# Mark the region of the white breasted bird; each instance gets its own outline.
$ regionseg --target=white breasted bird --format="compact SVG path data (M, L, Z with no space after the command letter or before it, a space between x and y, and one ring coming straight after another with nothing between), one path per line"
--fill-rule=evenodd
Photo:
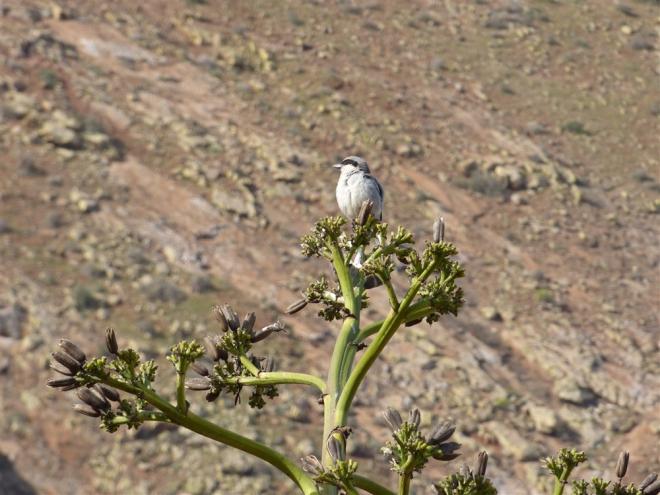
M350 220L355 220L359 213L363 202L371 200L373 204L371 214L378 220L382 220L384 193L383 187L375 177L371 175L367 162L359 156L350 156L345 158L333 167L339 168L341 172L336 189L336 198L341 212Z
M372 201L371 215L377 220L382 221L384 194L383 187L376 178L371 175L367 162L359 156L350 156L345 158L333 167L339 168L341 172L336 189L336 197L340 210L349 220L354 221L358 216L364 202ZM351 263L356 268L360 268L363 262L364 254L364 248L360 247ZM377 277L370 275L365 282L365 288L372 288L378 285L380 281ZM382 240L379 236L378 240L382 245Z

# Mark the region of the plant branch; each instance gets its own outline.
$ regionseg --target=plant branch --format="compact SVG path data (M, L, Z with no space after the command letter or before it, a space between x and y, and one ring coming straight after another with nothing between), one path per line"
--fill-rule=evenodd
M425 280L429 277L435 268L437 263L434 259L415 280L407 292L399 307L398 311L391 310L383 323L374 340L368 347L352 372L337 402L335 413L335 422L337 426L345 426L349 409L356 392L370 368L404 320L407 309L411 304Z
M151 421L166 422L170 422L169 418L164 414L158 411L142 411L137 414L137 419L140 421ZM115 425L122 425L131 423L132 419L125 416L116 416L109 422Z
M325 393L326 389L326 384L322 378L311 375L302 373L290 372L261 372L255 377L233 377L222 380L223 383L236 383L249 386L288 384L299 384L312 386L318 389L321 393Z
M185 395L185 370L181 371L177 370L176 385L176 390L177 408L182 414L186 414L187 410Z
M259 377L260 373L260 371L245 354L241 354L239 357L240 361L242 364L250 373L256 377Z
M381 278L382 281L386 288L388 294L389 302L390 300L390 305L395 311L398 310L399 302L395 292L394 288L390 279Z
M236 448L259 458L272 465L292 479L305 495L319 495L314 481L292 461L280 453L265 445L221 427L189 412L184 415L174 406L153 391L131 385L108 376L102 378L94 377L98 380L110 386L141 398L149 403L164 413L170 421L206 437Z
M354 474L352 477L352 482L354 486L363 490L373 495L396 495L392 491L370 479L360 475Z
M561 476L555 480L555 483L553 491L553 495L562 495L568 479L571 473L571 468L570 470L567 466L562 472Z

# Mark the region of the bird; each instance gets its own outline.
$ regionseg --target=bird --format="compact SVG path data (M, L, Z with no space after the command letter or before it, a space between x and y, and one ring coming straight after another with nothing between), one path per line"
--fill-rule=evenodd
M341 170L336 189L336 198L340 210L349 220L356 220L364 201L369 201L373 202L371 213L375 219L382 221L384 190L381 184L371 173L367 161L360 156L349 156L333 166Z

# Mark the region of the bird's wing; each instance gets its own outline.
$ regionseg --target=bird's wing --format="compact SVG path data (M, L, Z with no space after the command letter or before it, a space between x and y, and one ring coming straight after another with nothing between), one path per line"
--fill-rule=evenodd
M384 190L382 186L378 180L373 176L370 174L365 174L364 176L366 180L370 181L372 184L376 186L381 202L381 214L379 220L382 220L382 212L384 205Z

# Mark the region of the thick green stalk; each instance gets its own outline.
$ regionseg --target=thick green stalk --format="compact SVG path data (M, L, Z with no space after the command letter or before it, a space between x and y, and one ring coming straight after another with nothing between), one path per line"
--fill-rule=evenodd
M151 390L140 388L109 377L101 379L103 383L141 398L160 410L174 423L184 427L201 435L246 452L267 462L285 474L296 483L304 495L319 495L315 482L299 467L292 461L280 453L265 445L221 427L190 412L184 415L174 406Z
M176 390L177 408L182 414L186 413L187 408L185 396L185 369L181 371L177 369L176 386Z
M368 347L350 375L337 402L335 410L335 425L340 426L345 426L349 409L356 392L370 368L404 320L408 308L416 296L423 282L428 278L435 268L436 262L432 261L424 270L411 286L400 304L398 311L390 310L374 340Z
M329 395L325 397L325 413L323 443L335 426L333 421L335 405L343 387L342 376L342 371L347 350L351 344L353 335L357 330L359 323L357 319L359 311L359 304L354 294L353 283L348 268L338 244L330 244L329 248L333 259L333 265L336 271L346 308L350 311L351 315L345 319L336 341L331 358L328 372L327 391ZM322 450L322 463L327 466L333 464L325 446Z
M411 478L409 474L404 474L406 475L400 475L399 480L398 495L407 495L409 494Z
M408 495L409 493L412 476L412 472L409 471L411 467L413 459L410 455L402 467L403 473L400 473L399 478L399 484L398 495Z
M560 478L556 479L553 492L553 495L562 495L568 479L571 473L571 469L567 467L563 471Z
M396 495L392 491L370 479L357 474L353 474L352 478L352 482L354 486L363 490L373 495Z
M322 378L311 375L302 373L290 372L261 372L255 377L233 377L222 380L225 383L236 383L248 386L268 385L289 384L299 384L312 386L318 389L321 393L325 393L326 389L326 384Z

